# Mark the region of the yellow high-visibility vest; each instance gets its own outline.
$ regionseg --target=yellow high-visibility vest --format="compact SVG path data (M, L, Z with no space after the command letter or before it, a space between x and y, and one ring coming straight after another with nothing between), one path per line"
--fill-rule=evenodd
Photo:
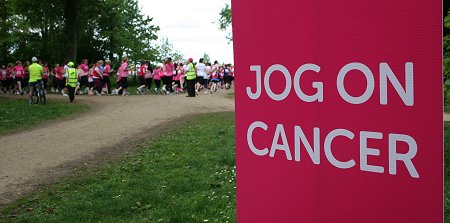
M78 77L77 70L74 68L69 68L68 71L68 76L66 80L66 86L76 87L78 82Z
M196 79L196 75L195 68L192 62L191 64L190 62L189 67L190 67L189 71L187 71L186 75L187 73L186 79L188 80L192 80Z

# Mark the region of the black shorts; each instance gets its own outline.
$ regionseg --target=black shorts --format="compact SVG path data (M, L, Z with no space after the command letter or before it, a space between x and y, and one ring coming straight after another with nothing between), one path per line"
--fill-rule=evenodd
M38 81L34 82L28 82L28 86L29 88L34 87L32 88L36 87L36 85L40 82Z
M15 77L15 80L13 81L18 82L24 83L22 82L24 81L22 77Z
M146 78L145 81L147 86L151 86L152 84L152 80L154 79L150 78Z
M198 83L202 84L203 82L203 77L201 76L196 78L196 83Z
M88 76L84 76L80 77L80 87L84 86L88 86Z
M144 76L138 76L139 81L140 85L145 85L146 81L145 83L145 79Z
M127 77L121 77L120 80L120 86L123 88L128 88L128 84Z

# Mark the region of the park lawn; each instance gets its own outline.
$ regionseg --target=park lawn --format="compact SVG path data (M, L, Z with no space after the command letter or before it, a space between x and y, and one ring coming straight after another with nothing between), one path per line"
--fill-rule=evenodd
M11 99L9 98L0 97L0 134L4 134L28 128L47 121L67 116L77 112L85 111L89 106L82 104L69 104L68 101L52 100L48 101L46 105L34 105L30 106L28 103L28 99L24 97Z
M106 165L95 171L83 172L78 176L56 185L52 185L45 189L19 201L0 211L0 215L9 222L222 222L236 222L235 189L235 152L234 113L214 113L205 115L199 115L175 130L168 131L154 141L146 143L140 150L131 155L126 156L118 163Z

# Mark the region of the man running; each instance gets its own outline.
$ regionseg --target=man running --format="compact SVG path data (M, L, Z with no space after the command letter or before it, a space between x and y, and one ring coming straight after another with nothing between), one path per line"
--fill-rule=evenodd
M33 104L32 97L34 89L39 82L41 82L43 73L43 67L37 63L38 59L35 57L33 57L32 60L32 65L29 66L29 69L30 77L28 85L29 89L29 104L31 105Z

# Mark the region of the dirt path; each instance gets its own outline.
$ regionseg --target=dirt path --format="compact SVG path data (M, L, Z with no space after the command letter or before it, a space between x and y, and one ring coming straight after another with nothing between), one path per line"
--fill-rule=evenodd
M94 97L82 96L75 98L80 103L86 103L91 105L91 110L76 117L49 124L44 127L24 131L19 133L0 137L0 207L13 201L36 188L37 185L49 183L54 179L73 171L73 167L82 165L85 160L94 160L101 154L110 150L119 150L129 141L150 133L155 127L160 126L168 121L192 114L222 111L234 111L234 101L228 95L230 91L222 91L212 95L203 95L193 98L187 98L183 95L168 96L156 95L121 97L123 96L112 96Z

